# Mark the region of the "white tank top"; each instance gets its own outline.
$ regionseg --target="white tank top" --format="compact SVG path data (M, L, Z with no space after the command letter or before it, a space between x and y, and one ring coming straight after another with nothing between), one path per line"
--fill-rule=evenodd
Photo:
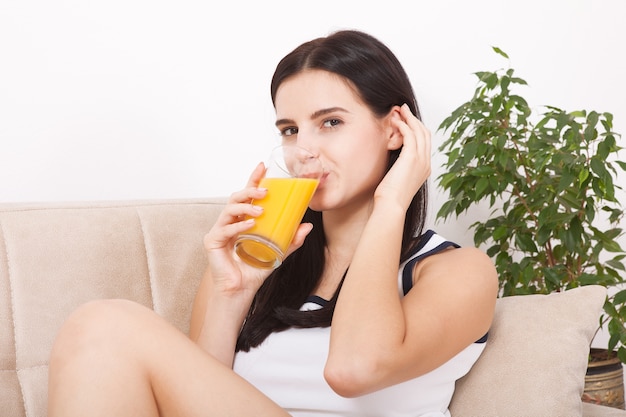
M329 387L322 375L328 353L330 327L322 328L294 328L271 334L263 343L247 352L238 352L235 357L234 370L277 403L294 417L350 416L359 417L433 417L450 416L448 407L454 391L455 381L467 373L484 349L486 337L472 344L435 370L414 379L357 398L345 398L338 395ZM429 231L424 235L416 252L410 259L402 264L398 275L399 291L402 297L410 289L411 273L414 263L445 248L456 245ZM302 306L303 310L320 308L319 299L314 297Z

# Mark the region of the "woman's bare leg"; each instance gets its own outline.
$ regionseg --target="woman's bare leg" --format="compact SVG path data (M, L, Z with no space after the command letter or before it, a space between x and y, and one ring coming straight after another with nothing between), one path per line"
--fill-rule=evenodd
M61 330L54 345L50 360L48 417L118 416L163 416L288 416L287 413L227 367L203 351L182 333L149 309L129 301L109 300L88 303L73 313Z

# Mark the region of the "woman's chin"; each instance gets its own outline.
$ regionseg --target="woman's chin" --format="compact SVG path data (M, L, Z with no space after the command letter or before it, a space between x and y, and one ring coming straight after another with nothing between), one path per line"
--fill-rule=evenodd
M320 212L328 209L329 207L328 203L326 201L321 194L322 193L316 193L310 202L308 207L312 210Z
M312 202L311 202L308 207L311 210L319 212L324 211L324 206L320 204L316 204Z

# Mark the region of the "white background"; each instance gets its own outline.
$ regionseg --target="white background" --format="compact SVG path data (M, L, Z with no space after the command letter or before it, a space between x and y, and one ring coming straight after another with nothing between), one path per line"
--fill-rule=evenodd
M205 0L154 1L142 0L1 0L0 13L0 202L99 200L225 196L242 187L250 171L278 141L269 94L269 82L278 59L302 42L345 27L365 30L387 43L402 61L413 82L425 122L434 134L431 223L444 196L436 190L436 178L442 171L442 157L436 150L443 137L436 127L454 108L470 98L476 84L473 72L511 66L531 85L520 91L538 111L546 103L570 110L585 108L614 113L616 132L626 132L626 47L626 3L622 0L565 0L513 2L486 0L364 2L327 0L303 3L285 0L212 3ZM463 244L471 243L470 217L435 226ZM493 52L491 46L499 46L511 56L510 63Z
M434 150L443 139L436 127L454 108L470 98L476 84L473 72L508 67L509 63L490 50L497 45L510 55L513 68L531 85L522 92L536 108L548 103L568 110L589 109L614 113L616 131L626 134L626 52L626 3L622 0L529 0L522 2L488 0L420 1L317 1L272 0L264 1L150 0L0 0L0 202L104 200L225 196L242 187L250 171L278 141L269 94L270 78L278 59L302 42L338 29L353 28L367 31L388 44L404 64L412 80L425 121L434 134ZM471 244L471 216L435 225L441 233L462 244ZM431 221L444 196L436 192L435 179L441 172L441 155L434 154ZM625 186L624 175L618 181Z

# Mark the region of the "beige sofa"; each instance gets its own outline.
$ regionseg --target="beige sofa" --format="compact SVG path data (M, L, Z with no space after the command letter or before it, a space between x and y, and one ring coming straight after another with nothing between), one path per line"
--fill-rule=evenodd
M128 298L149 306L171 321L183 331L187 330L192 298L206 262L202 247L202 237L211 227L222 207L223 199L209 199L201 201L145 201L56 204L0 204L0 417L44 417L46 412L48 354L56 332L70 312L88 300L103 298ZM468 375L459 383L451 405L452 415L489 417L530 416L626 416L626 411L581 402L588 347L596 327L605 293L603 287L586 287L561 294L509 297L498 301L497 312L486 351Z

